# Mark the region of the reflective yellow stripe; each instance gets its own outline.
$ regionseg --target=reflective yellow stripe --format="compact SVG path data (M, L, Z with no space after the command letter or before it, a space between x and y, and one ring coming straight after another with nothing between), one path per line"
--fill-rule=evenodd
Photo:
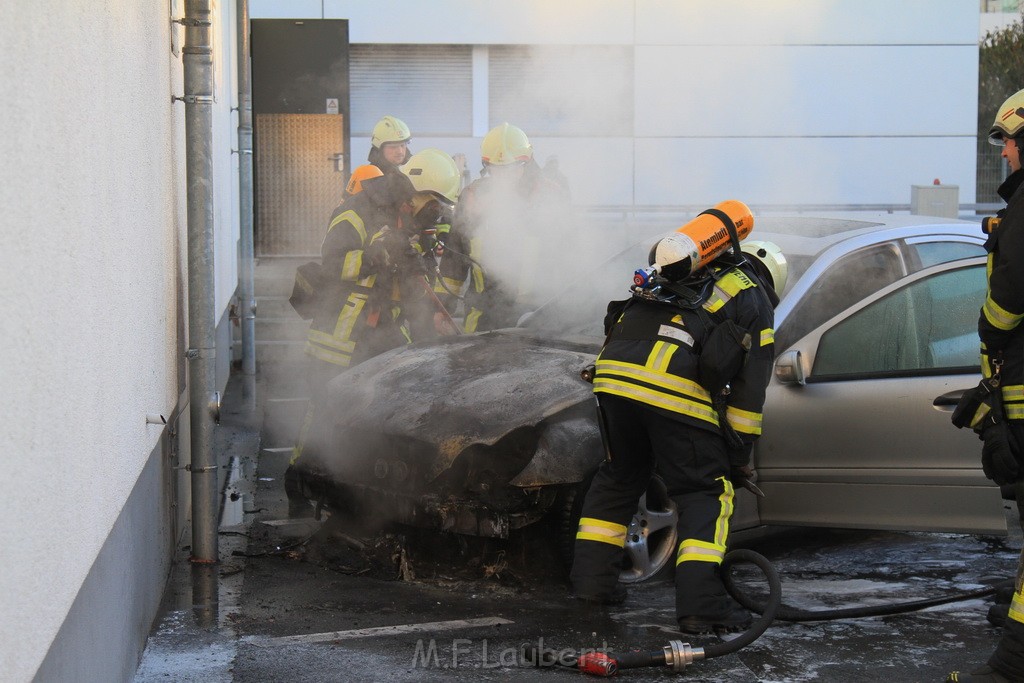
M593 518L580 518L576 540L587 540L605 543L621 548L625 545L627 526Z
M721 293L716 286L713 292L709 297L707 301L703 304L703 308L712 313L718 311L727 301L722 299Z
M715 312L723 306L740 291L756 285L741 271L734 269L721 278L716 284L714 288L713 293L703 305L703 307L710 312Z
M1024 385L1004 385L1002 388L1002 396L1005 401L1024 401Z
M695 561L708 562L719 564L722 562L726 549L724 545L710 543L696 539L686 539L679 544L677 555L676 565L686 561Z
M656 372L644 366L622 361L599 359L596 362L596 371L598 375L605 374L613 374L628 377L633 377L648 384L652 384L705 401L710 404L710 395L705 389L695 382L682 377L662 372Z
M1015 404L1008 404L1004 405L1004 411L1007 420L1020 420L1024 419L1024 404L1013 403Z
M482 314L481 310L472 307L465 319L464 325L466 333L472 333L476 331L478 326L479 320Z
M347 281L353 281L358 278L362 264L363 250L351 250L346 255L343 264L341 275L341 279Z
M733 512L734 488L727 477L719 477L716 481L722 482L723 490L719 496L720 510L715 526L715 533L713 542L707 542L694 539L686 539L680 544L677 556L677 565L684 561L700 561L720 563L724 554L728 539L729 531L729 521Z
M355 342L347 339L340 339L321 331L312 329L308 333L307 338L309 342L328 347L343 352L352 353L355 348Z
M471 268L471 274L475 293L481 293L485 290L484 274L482 269L474 265Z
M678 348L676 344L660 341L656 341L646 363L646 367L658 372L662 373L666 372L671 359L673 355Z
M724 476L717 479L723 483L723 493L719 496L720 508L720 513L716 525L715 542L723 547L727 544L729 533L729 522L734 509L734 489L730 480Z
M307 342L306 353L311 356L332 364L347 367L351 364L351 356L326 349Z
M989 405L982 403L970 421L970 427L973 429L977 428L989 413L990 409Z
M333 337L343 340L347 340L351 338L351 333L355 323L367 300L367 296L363 294L354 293L350 294L346 303L342 308L338 318Z
M728 406L727 409L727 421L733 428L737 432L749 434L760 435L762 430L762 414Z
M360 238L361 243L365 244L367 238L364 221L358 214L351 210L347 210L335 218L331 223L327 232L329 232L342 222L349 222L357 232Z
M594 381L594 391L607 393L636 400L657 407L705 421L717 426L719 425L717 413L709 406L668 394L662 393L650 388L606 377L596 377Z
M989 294L986 299L983 309L983 314L990 324L998 329L1006 331L1013 329L1019 324L1024 314L1015 314L1008 311L997 304Z
M1011 602L1009 612L1009 618L1021 623L1024 623L1024 595L1019 591L1014 593Z
M460 280L453 278L445 277L440 278L450 291L454 293L459 293L462 288L464 284L464 280Z
M760 332L760 346L764 347L774 343L774 329L770 328L766 328Z

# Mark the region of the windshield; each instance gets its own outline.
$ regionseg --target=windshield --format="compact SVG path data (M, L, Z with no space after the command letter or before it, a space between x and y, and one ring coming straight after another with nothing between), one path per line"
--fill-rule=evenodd
M655 237L633 245L599 265L583 277L562 284L561 290L526 319L521 326L528 329L570 335L604 336L603 322L609 301L626 299L631 296L630 288L635 270L646 265L650 246L656 241ZM787 288L788 292L813 261L812 257L787 255L789 275Z

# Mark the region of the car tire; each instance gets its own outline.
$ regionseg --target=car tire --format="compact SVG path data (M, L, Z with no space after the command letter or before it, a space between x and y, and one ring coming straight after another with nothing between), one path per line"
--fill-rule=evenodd
M640 499L637 510L628 526L623 565L618 581L628 584L650 580L663 571L675 555L677 537L676 524L678 517L677 507L668 495L664 482L654 475L646 493ZM575 486L566 488L559 498L557 535L560 553L567 570L571 568L575 538L585 496L590 484L589 480Z

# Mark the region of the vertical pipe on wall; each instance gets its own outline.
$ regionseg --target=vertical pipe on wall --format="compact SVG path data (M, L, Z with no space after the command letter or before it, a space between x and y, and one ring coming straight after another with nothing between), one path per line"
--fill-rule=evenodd
M189 390L191 437L192 533L192 558L194 562L213 563L218 561L217 510L217 465L213 450L213 431L217 409L215 365L214 230L213 178L213 125L214 83L211 11L211 0L186 0L185 24L185 41L183 50L186 152L187 200L189 346Z
M242 369L245 376L256 375L255 329L256 304L254 290L253 179L253 142L251 84L250 36L248 0L237 0L238 94L238 132L240 203L240 234L239 295L241 306Z

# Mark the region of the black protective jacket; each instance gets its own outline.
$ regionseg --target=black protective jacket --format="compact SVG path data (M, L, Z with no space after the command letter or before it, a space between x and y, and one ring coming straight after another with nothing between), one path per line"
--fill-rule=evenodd
M748 264L720 266L709 265L716 275L713 291L703 305L704 313L672 303L633 298L619 314L610 306L614 320L605 320L610 326L609 337L597 360L594 387L595 394L607 393L643 403L665 415L694 427L720 433L720 416L708 372L701 367L701 355L707 351L709 357L725 349L709 347L708 340L713 329L730 321L750 335L750 347L737 370L729 369L725 419L743 442L742 446L733 446L730 458L738 464L745 464L753 443L762 431L762 411L774 356L774 311L764 288Z
M408 254L392 253L388 259L386 244L403 244L408 249L408 238L395 239L403 230L403 223L411 223L410 215L401 213L401 207L413 195L412 185L403 174L369 179L363 182L363 191L348 199L334 211L322 247L321 291L318 297L318 307L307 336L306 353L330 364L346 368L410 340L410 333L405 324L411 299L422 299L423 289L412 286L424 276Z
M1024 168L1011 174L998 189L999 195L1007 202L1007 206L998 212L1000 223L992 232L985 245L988 252L988 292L978 323L981 345L982 373L987 377L994 373L993 360L1002 358L1001 383L1007 419L1020 421L1024 419L1024 327L1021 323L1024 318L1024 188Z

